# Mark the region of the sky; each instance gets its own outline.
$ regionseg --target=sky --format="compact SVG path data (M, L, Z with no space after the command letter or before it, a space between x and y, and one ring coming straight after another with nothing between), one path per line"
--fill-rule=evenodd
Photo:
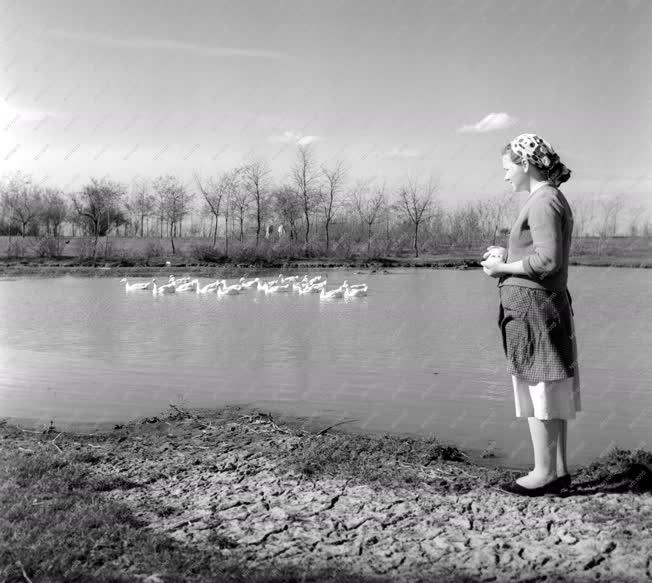
M255 156L267 160L277 181L285 180L300 144L310 144L319 162L328 166L341 158L351 178L375 178L395 185L406 178L435 178L443 202L472 200L508 192L499 152L508 141L523 132L535 132L551 143L574 175L561 189L567 196L624 194L630 202L652 208L652 66L651 62L652 2L645 0L465 0L449 1L333 0L143 1L0 0L0 175L22 169L40 182L73 191L94 175L129 182L136 177L175 173L191 185L194 172L213 176Z

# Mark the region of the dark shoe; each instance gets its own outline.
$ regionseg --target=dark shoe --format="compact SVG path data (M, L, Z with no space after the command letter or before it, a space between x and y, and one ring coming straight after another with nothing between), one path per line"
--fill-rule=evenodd
M569 488L571 485L571 478L570 474L565 474L564 476L558 477L556 481L559 482L562 488Z
M568 475L556 479L543 486L535 488L526 488L522 486L515 481L501 485L500 488L506 492L524 496L535 497L553 493L557 493L563 489L565 482L570 483L570 476Z

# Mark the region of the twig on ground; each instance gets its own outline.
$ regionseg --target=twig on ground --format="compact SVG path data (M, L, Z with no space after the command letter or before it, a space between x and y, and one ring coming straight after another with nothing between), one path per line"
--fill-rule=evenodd
M24 578L28 583L33 583L26 573L24 568L20 560L16 562L17 563L21 570Z
M475 479L479 479L479 477L475 475L473 475L460 468L456 468L459 469L457 470L464 474Z
M51 443L62 455L63 453L63 452L59 446L52 441L48 442Z
M98 445L92 445L94 444L87 443L86 445L92 448L101 448L104 446Z
M24 429L18 426L16 426L16 428L24 432L32 433L36 434L40 434L43 432L39 431L36 431L32 430Z
M167 526L164 530L167 532L175 530L184 526L186 526L203 519L206 516L197 516L191 518L176 522L172 524Z
M358 419L353 419L351 420L347 420L339 422L329 426L322 430L317 433L316 435L321 435L325 433L330 429L339 425L346 423L352 422L359 421Z

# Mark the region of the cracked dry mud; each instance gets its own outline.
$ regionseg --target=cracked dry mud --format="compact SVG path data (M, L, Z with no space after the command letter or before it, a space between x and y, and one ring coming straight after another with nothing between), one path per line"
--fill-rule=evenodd
M652 500L649 493L597 493L562 497L524 498L505 493L491 485L490 469L464 462L439 461L415 469L423 482L396 488L365 483L355 477L330 477L319 474L309 477L278 462L304 440L342 439L342 435L300 433L277 425L263 416L243 415L227 418L182 418L144 425L132 432L127 426L119 439L92 449L100 458L93 470L135 482L140 486L106 493L128 504L151 528L186 543L215 549L253 565L266 566L286 562L323 567L329 565L388 581L427 581L429 573L465 575L479 581L539 580L556 581L652 581Z

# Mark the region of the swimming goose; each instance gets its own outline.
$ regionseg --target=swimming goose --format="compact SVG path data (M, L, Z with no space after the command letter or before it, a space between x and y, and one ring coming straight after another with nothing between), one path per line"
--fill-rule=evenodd
M320 294L320 299L329 299L344 298L344 289L341 287L338 288L334 289L327 292L322 287Z
M199 294L203 294L212 293L216 292L219 285L219 280L209 283L200 288L198 280L194 280L196 281L196 292Z
M272 293L287 292L291 291L291 283L286 283L288 284L282 284L274 285L268 284L267 289L264 291L267 293Z
M278 278L275 280L269 281L267 282L268 286L283 285L283 278L282 274L279 274Z
M216 291L219 296L226 295L236 295L240 293L239 286L226 286L225 280L220 280Z
M178 284L174 287L176 287L175 291L178 292L195 292L198 285L198 280L194 280L189 282L181 284Z
M190 281L190 276L186 276L177 279L173 274L169 276L168 283L172 283L176 285L189 283L191 280Z
M354 297L362 297L367 296L367 286L365 285L361 287L353 287L346 284L344 287L345 297L349 298Z
M222 278L221 282L223 286L223 288L227 290L229 289L233 289L237 291L238 292L242 291L242 286L239 284L235 284L228 286L226 280Z
M347 287L351 289L367 289L368 287L367 283L349 285L347 280L344 280L342 287Z
M258 283L258 278L253 279L248 281L243 277L241 277L239 281L243 289L250 289Z
M153 291L153 295L161 295L166 294L175 293L176 289L173 283L169 283L161 286L157 286L154 282L152 293Z
M310 285L304 286L302 291L299 293L319 293L325 288L327 284L327 280L323 280L325 281L317 283Z
M127 277L120 279L120 282L125 282L125 291L142 291L149 290L153 288L155 284L155 279L150 280L152 281L146 282L129 284Z
M320 275L318 275L310 279L308 283L311 285L312 285L322 280L322 276Z

